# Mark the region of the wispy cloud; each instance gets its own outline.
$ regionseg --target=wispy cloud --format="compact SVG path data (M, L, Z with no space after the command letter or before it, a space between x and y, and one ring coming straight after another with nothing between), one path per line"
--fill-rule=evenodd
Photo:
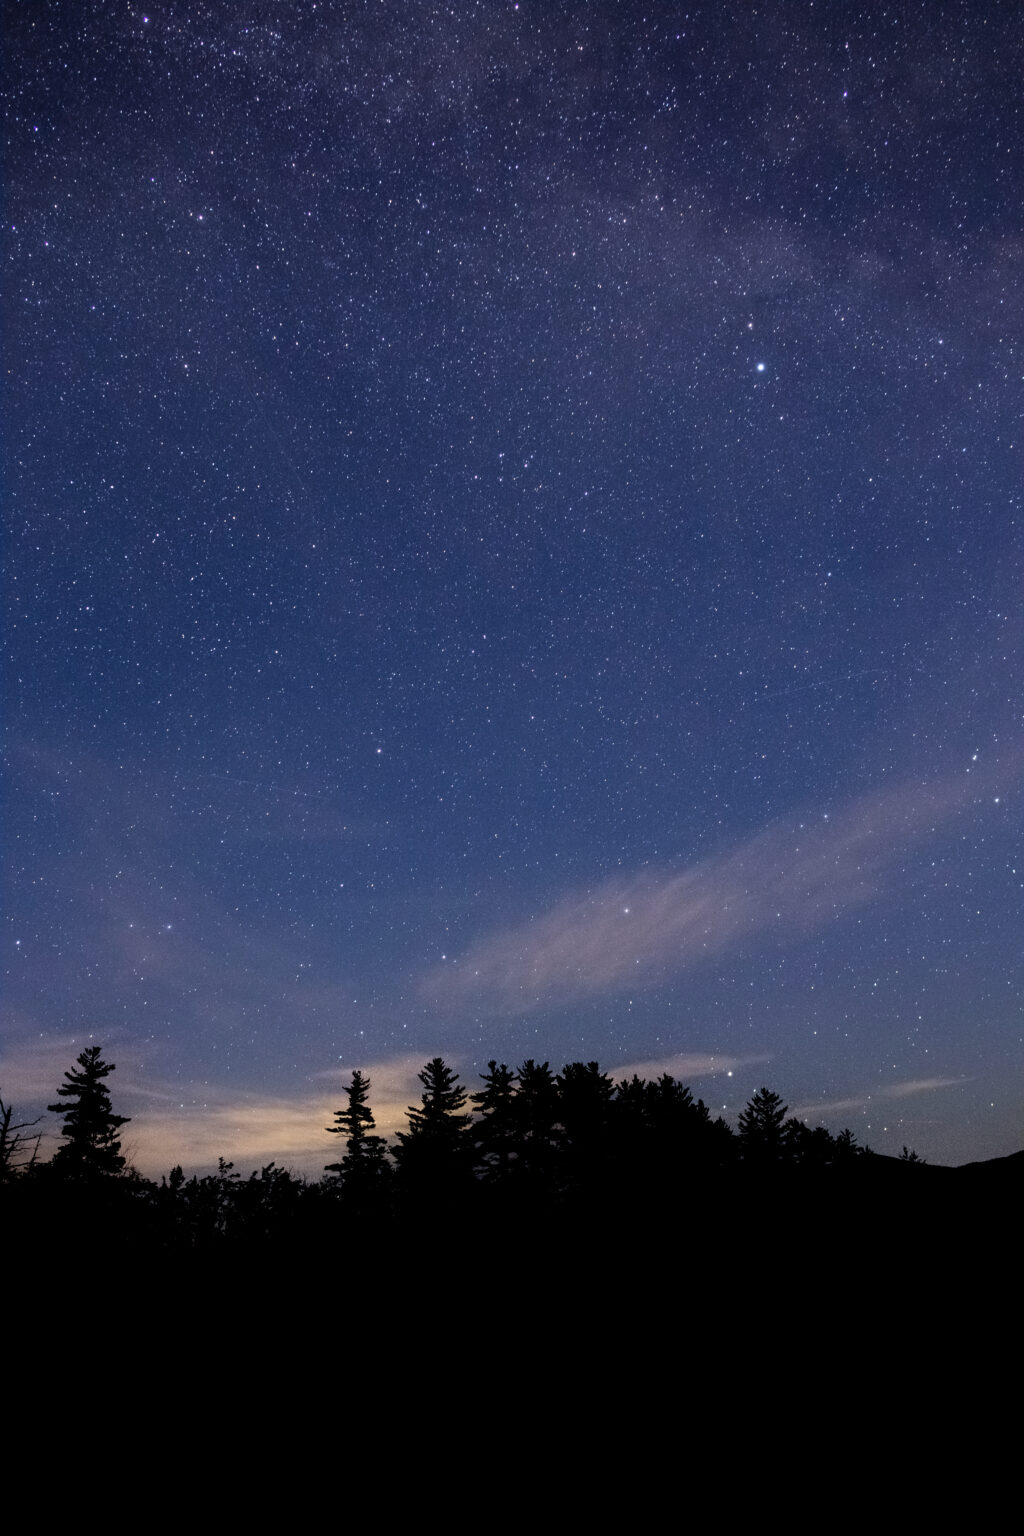
M98 1034L88 1030L55 1034L27 1033L18 1022L5 1019L0 1023L0 1042L3 1052L0 1070L0 1092L5 1100L14 1104L38 1106L47 1100L55 1100L66 1071L74 1069L79 1054L88 1047L101 1045L105 1060L112 1059L123 1067L128 1055L128 1073L136 1077L142 1064L143 1052L138 1043L128 1041L124 1030L112 1028ZM111 1083L112 1090L116 1093L118 1083Z
M960 1077L929 1077L888 1085L879 1091L875 1097L891 1100L896 1100L948 1087L962 1085L967 1079Z
M928 1077L890 1084L839 1100L819 1101L794 1107L790 1112L796 1118L809 1121L816 1121L855 1111L865 1111L874 1106L954 1086L961 1086L968 1080L962 1077Z
M936 834L955 814L1019 775L1024 757L1019 750L998 771L966 773L931 783L908 783L857 799L835 815L776 823L727 853L683 870L609 880L593 890L569 897L540 918L480 939L461 959L431 972L421 983L424 995L439 1004L502 1013L567 1003L614 990L650 985L771 933L789 940L817 931L874 900L895 878L910 849Z
M743 1057L723 1054L689 1052L642 1060L611 1068L610 1074L617 1083L635 1076L648 1080L653 1080L667 1074L686 1084L700 1079L728 1074L746 1067L766 1062L769 1058L765 1055Z

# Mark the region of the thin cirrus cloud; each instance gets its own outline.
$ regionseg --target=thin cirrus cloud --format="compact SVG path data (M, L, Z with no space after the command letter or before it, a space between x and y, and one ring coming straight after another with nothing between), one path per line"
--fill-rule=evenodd
M614 1068L612 1074L616 1082L627 1081L636 1076L646 1080L655 1080L666 1074L691 1085L696 1080L731 1074L740 1069L765 1063L770 1059L764 1054L742 1056L703 1052L686 1052L631 1062Z
M621 989L648 986L770 935L790 941L815 932L875 900L892 884L913 848L937 835L957 813L983 801L1020 774L1024 753L1018 748L996 770L967 772L929 783L907 783L857 798L835 816L775 823L729 852L681 870L609 880L589 891L569 897L538 919L482 937L458 960L431 971L420 984L424 996L439 1004L502 1014L571 1003Z
M936 1077L908 1080L888 1085L838 1100L817 1102L799 1106L790 1111L794 1117L803 1120L817 1119L855 1111L864 1111L876 1106L951 1087L963 1086L967 1079L960 1077Z

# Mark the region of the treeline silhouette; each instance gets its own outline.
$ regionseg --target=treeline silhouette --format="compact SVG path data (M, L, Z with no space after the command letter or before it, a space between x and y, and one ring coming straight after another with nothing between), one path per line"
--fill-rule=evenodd
M531 1058L514 1069L493 1059L472 1094L442 1057L432 1058L419 1075L423 1091L392 1147L376 1131L369 1078L355 1071L325 1137L337 1136L338 1154L317 1181L297 1176L272 1162L244 1178L222 1159L216 1173L186 1177L180 1165L156 1182L126 1166L119 1135L128 1119L114 1113L106 1080L114 1069L94 1046L82 1052L50 1108L63 1119L60 1148L48 1162L39 1159L39 1131L15 1120L0 1100L0 1176L6 1224L40 1243L114 1243L164 1253L330 1249L350 1240L353 1229L401 1238L415 1231L419 1244L444 1248L462 1231L499 1240L511 1234L601 1231L627 1216L634 1236L653 1233L669 1216L711 1237L770 1215L775 1226L812 1220L819 1233L867 1200L873 1215L934 1198L937 1177L962 1170L930 1169L905 1147L901 1159L876 1156L847 1129L836 1135L790 1116L780 1096L765 1086L753 1095L733 1129L672 1075L615 1081L594 1062L569 1062L559 1072Z

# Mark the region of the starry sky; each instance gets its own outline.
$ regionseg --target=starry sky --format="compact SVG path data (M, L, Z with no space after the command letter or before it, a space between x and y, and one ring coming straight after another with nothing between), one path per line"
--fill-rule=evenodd
M686 5L383 0L132 3L5 6L5 997L0 1095L39 1113L84 1045L103 1045L128 1150L143 1171L273 1159L315 1174L336 1152L323 1132L354 1067L369 1072L381 1127L398 1125L425 1059L441 1053L473 1088L488 1059L598 1060L611 1073L672 1071L731 1120L764 1081L811 1122L850 1128L876 1149L959 1163L1024 1146L1022 404L1024 377L1024 45L1014 8L994 3Z

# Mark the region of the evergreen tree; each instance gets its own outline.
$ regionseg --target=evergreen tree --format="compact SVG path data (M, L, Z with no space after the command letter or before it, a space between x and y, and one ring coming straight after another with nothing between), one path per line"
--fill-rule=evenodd
M864 1154L865 1149L861 1147L853 1133L847 1127L834 1140L834 1152L836 1161L844 1162Z
M424 1090L420 1107L408 1107L409 1131L398 1133L398 1146L395 1153L403 1177L436 1181L459 1176L468 1171L471 1146L468 1134L470 1115L463 1112L468 1097L456 1073L439 1057L434 1057L418 1076Z
M739 1132L744 1160L765 1163L780 1161L784 1154L785 1142L784 1129L788 1108L776 1093L762 1087L751 1099L739 1118Z
M694 1101L691 1090L666 1073L656 1080L647 1082L637 1076L617 1084L613 1112L617 1160L633 1177L653 1186L690 1175L697 1166L706 1169L732 1161L734 1136L721 1118L713 1121L703 1100Z
M588 1063L576 1062L566 1064L556 1080L559 1093L558 1121L560 1129L558 1134L560 1177L563 1190L594 1186L603 1180L614 1160L610 1134L615 1087L610 1077L600 1071L597 1061Z
M116 1067L103 1062L99 1045L84 1049L77 1059L79 1070L65 1072L66 1083L58 1088L57 1094L69 1102L49 1105L49 1111L65 1116L61 1135L64 1140L54 1157L54 1164L64 1172L77 1175L118 1174L125 1168L125 1161L117 1132L130 1118L113 1114L108 1087L103 1081Z
M710 1162L730 1161L732 1133L720 1117L712 1121L709 1110L702 1099L694 1100L691 1090L668 1074L663 1074L656 1082L648 1085L649 1104L648 1109L652 1125L656 1128L660 1145L667 1153L673 1146L689 1159Z
M470 1120L469 1113L461 1113L467 1101L467 1093L460 1083L458 1074L446 1065L441 1057L434 1057L418 1075L424 1089L420 1107L408 1107L410 1131L404 1134L399 1132L399 1140L404 1143L416 1138L451 1143L460 1140Z
M480 1117L473 1128L477 1170L488 1179L507 1177L516 1152L516 1121L515 1074L507 1065L491 1060L488 1064L488 1071L481 1076L486 1088L470 1096Z
M615 1092L614 1084L608 1075L601 1072L597 1061L586 1063L578 1062L568 1063L556 1080L559 1093L559 1121L562 1127L564 1144L588 1154L601 1145L608 1129Z
M373 1134L375 1123L373 1113L367 1102L371 1080L356 1070L347 1091L348 1107L335 1113L335 1126L326 1128L330 1133L347 1135L347 1155L338 1162L325 1166L325 1171L335 1172L347 1180L381 1176L387 1168L385 1138Z
M836 1158L836 1143L826 1127L818 1126L813 1129L794 1117L790 1117L783 1126L783 1148L787 1160L808 1167L828 1167Z
M514 1101L517 1149L516 1174L541 1184L551 1176L557 1157L557 1127L559 1115L559 1087L548 1062L538 1063L532 1058L523 1062L517 1073L518 1086Z

